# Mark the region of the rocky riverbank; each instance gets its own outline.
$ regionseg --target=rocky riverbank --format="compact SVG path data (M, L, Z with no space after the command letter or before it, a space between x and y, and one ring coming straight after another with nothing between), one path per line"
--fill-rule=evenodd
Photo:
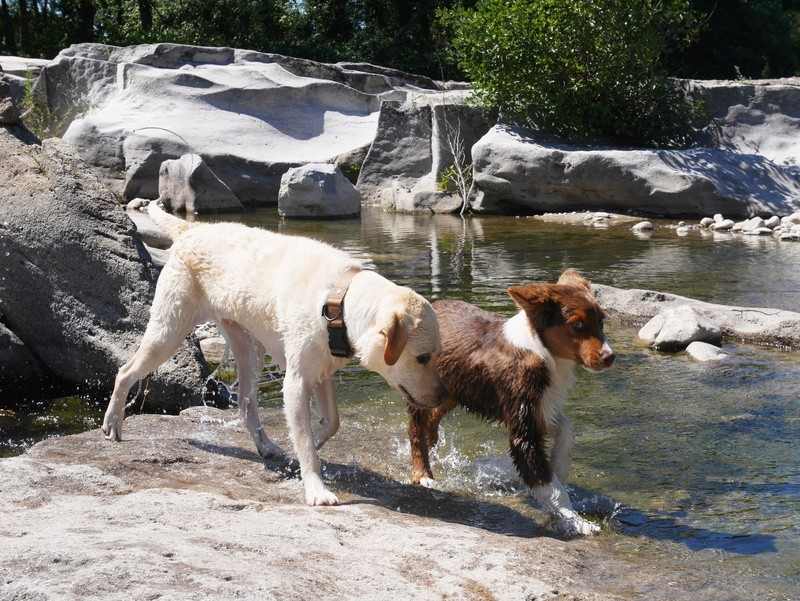
M325 449L325 474L344 505L331 508L306 508L295 464L260 460L235 414L208 408L190 408L178 416L139 415L126 419L126 441L115 445L104 440L99 430L40 442L22 456L0 460L0 598L49 600L212 599L348 600L353 599L582 600L695 598L697 583L626 563L607 554L605 537L619 536L608 530L593 538L568 541L556 539L542 524L499 504L413 487L353 465L332 440ZM284 443L285 428L278 428L277 441Z

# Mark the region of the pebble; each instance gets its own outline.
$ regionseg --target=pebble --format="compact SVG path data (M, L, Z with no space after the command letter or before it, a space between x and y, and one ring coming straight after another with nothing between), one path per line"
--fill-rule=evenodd
M715 222L713 218L708 217L705 217L700 221L700 225L703 227L708 228L712 226Z
M724 219L720 221L716 221L716 218L713 227L711 228L717 231L730 230L734 227L735 223L732 219Z
M648 221L643 221L636 224L631 228L634 232L638 232L649 231L653 230L653 224Z

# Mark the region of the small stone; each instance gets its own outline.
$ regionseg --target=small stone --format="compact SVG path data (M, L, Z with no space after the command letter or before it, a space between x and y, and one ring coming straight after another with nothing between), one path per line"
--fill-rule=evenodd
M777 216L773 215L765 221L765 227L769 227L769 228L773 229L779 226L781 222L781 219Z
M721 361L731 357L730 353L727 352L714 345L704 342L698 341L694 341L687 346L686 351L689 356L698 361L704 362L717 361Z
M725 220L722 214L715 214L713 217L713 221L717 223L723 222Z
M649 231L653 230L653 224L648 221L642 221L631 227L632 231L637 232Z
M700 221L700 225L703 227L707 228L711 227L715 222L714 219L707 217L705 217Z
M715 224L711 227L716 231L723 231L730 230L734 227L735 223L732 219L724 219L720 221L716 221L716 215L715 217Z
M742 223L742 230L745 232L753 231L766 226L763 219L759 217L754 217L743 222Z
M685 226L678 227L676 230L676 234L681 237L686 236L690 233L690 228L684 225Z

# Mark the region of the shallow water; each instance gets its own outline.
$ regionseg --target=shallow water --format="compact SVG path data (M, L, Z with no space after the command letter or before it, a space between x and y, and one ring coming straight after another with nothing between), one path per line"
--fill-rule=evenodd
M800 364L798 353L725 341L735 359L727 364L701 365L680 354L662 355L635 345L635 329L610 324L606 330L619 358L613 369L598 375L581 372L567 410L578 431L570 482L575 503L606 525L597 544L639 567L697 583L697 599L800 599L800 542L797 521L800 510ZM729 235L677 237L671 222L659 222L651 237L637 238L626 224L604 228L546 223L534 218L408 216L366 210L361 220L322 223L278 220L273 209L227 218L326 240L370 260L387 278L413 287L430 298L460 298L505 314L514 311L505 287L533 280L555 280L563 269L574 266L595 282L626 288L643 288L675 293L718 303L800 310L800 244ZM343 426L329 446L357 466L406 483L411 472L403 401L380 378L352 365L342 371L337 387ZM443 490L475 498L489 498L545 527L547 517L533 509L506 455L506 433L457 410L442 422L442 441L433 454L433 468ZM37 438L62 432L59 428L85 429L99 425L100 407L74 399L17 408L18 416L0 415L0 454L18 453ZM278 384L264 382L261 401L268 430L284 430ZM509 528L502 513L470 516L475 524L502 532ZM626 595L623 584L608 582L608 592ZM11 423L19 424L24 413L31 423L8 434Z

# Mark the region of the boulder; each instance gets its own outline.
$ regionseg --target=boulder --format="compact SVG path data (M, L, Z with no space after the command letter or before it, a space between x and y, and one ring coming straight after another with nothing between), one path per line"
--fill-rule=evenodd
M0 125L16 125L20 123L20 114L13 93L11 85L5 74L0 69Z
M0 127L0 190L0 312L4 323L53 374L76 385L108 394L118 369L135 351L149 317L149 307L158 274L125 211L69 144L56 138L46 140L40 145L23 142L9 130ZM150 378L147 410L174 410L202 402L203 386L209 372L195 341L183 343L177 354Z
M375 137L360 172L357 184L365 203L407 213L421 212L448 213L460 210L463 204L462 199L454 189L442 189L443 174L451 168L457 159L464 166L471 165L470 149L491 126L490 119L477 108L467 103L467 90L458 90L434 94L417 94L404 101L385 101L382 105Z
M494 213L547 212L600 209L641 212L671 216L721 213L746 216L765 213L788 214L800 208L800 186L793 167L777 164L764 155L716 148L694 148L687 150L656 150L585 147L570 145L543 137L532 131L498 124L472 147L475 187L469 203L473 211Z
M767 308L731 306L708 303L669 293L635 289L625 290L599 284L593 284L593 291L599 303L611 321L640 327L655 316L668 310L687 305L713 321L725 335L754 343L800 349L800 313Z
M656 350L672 352L684 349L692 342L699 341L717 345L721 343L722 333L718 326L710 319L699 313L692 306L684 305L673 309L669 309L655 316L640 330L638 335L641 340L651 344Z
M360 216L361 206L361 198L358 190L342 173L339 168L332 164L316 163L306 165L288 170L282 177L278 200L278 210L281 217L294 218L346 218Z
M37 82L37 93L45 99L55 118L68 125L63 137L95 168L112 190L128 199L158 197L158 173L162 162L188 153L201 155L212 171L226 184L244 205L276 205L281 176L289 168L312 162L334 162L370 145L375 135L381 98L405 98L408 92L434 83L426 79L383 70L359 70L357 65L340 66L245 50L163 44L117 47L98 44L76 44L63 51L44 68Z
M194 214L242 210L243 206L233 192L213 172L199 155L185 154L179 159L163 161L159 170L159 199L169 210Z
M42 380L46 379L49 374L32 352L15 334L0 323L0 390L6 395L18 392L23 392L28 390L37 391L42 388Z

